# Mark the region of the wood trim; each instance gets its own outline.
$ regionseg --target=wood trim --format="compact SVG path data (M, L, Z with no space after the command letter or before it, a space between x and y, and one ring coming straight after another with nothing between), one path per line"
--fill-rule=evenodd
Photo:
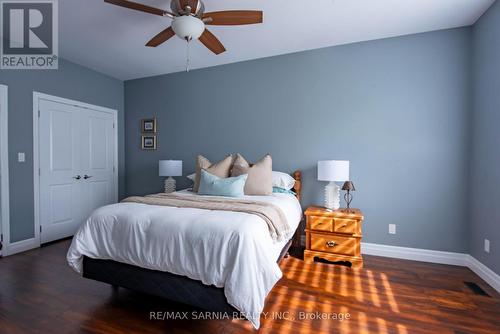
M323 207L311 206L305 212L306 215L317 216L329 217L334 218L351 219L356 220L363 220L364 218L362 212L358 209L350 209L350 211L345 211L348 209L329 210Z
M0 230L3 235L3 248L0 252L3 256L10 254L10 214L9 191L9 177L8 140L8 87L4 85L0 85L0 106L2 111L0 113L0 168L1 174L0 183L1 201L0 205L1 209L1 217L2 225L0 226Z
M356 269L361 269L363 266L363 259L359 256L353 256L338 254L321 252L310 250L304 250L304 262L314 262L314 258L320 258L325 259L332 262L351 262L351 268Z
M302 191L302 172L299 170L298 170L293 173L293 176L295 180L295 184L293 190L296 194L296 196L300 203L301 199Z
M337 235L341 237L354 238L358 239L362 239L362 235L354 234L350 234L333 232L317 230L306 229L306 233L307 232L324 236L328 236Z

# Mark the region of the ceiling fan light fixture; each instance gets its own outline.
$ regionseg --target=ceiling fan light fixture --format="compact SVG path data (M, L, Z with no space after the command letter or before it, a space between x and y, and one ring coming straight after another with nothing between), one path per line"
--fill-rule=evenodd
M202 35L205 30L205 25L203 21L196 17L189 15L185 16L181 16L174 18L172 24L172 28L176 35L182 39L186 40L197 39Z
M237 26L241 25L258 24L263 23L263 12L258 10L233 10L225 11L205 12L205 7L202 0L170 0L172 12L135 2L136 0L104 0L104 2L121 7L164 17L168 17L172 19L172 25L161 31L145 44L148 47L156 47L166 42L175 35L188 42L188 53L189 51L189 42L194 39L200 41L204 46L217 55L224 53L226 50L224 46L217 37L204 27L206 25Z

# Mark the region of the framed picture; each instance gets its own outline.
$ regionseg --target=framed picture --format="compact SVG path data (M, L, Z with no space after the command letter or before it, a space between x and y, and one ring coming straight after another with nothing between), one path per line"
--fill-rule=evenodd
M157 148L157 137L154 135L143 135L142 138L141 143L142 141L142 149L145 150L156 150Z
M156 118L151 118L149 119L142 119L141 124L141 132L144 133L156 133L157 129L156 124Z

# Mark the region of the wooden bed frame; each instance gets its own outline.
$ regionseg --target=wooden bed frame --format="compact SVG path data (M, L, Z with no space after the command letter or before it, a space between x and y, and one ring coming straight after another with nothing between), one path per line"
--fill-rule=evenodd
M228 303L224 294L224 289L206 285L199 281L166 272L151 270L110 260L101 260L84 257L83 262L83 276L86 278L108 283L116 287L121 287L165 298L174 301L182 303L213 312L238 312L235 308ZM295 181L294 191L299 202L301 198L302 183L300 170L293 173ZM279 263L284 257L288 256L288 251L293 241L300 237L299 228L296 231L294 236L284 247L277 262Z

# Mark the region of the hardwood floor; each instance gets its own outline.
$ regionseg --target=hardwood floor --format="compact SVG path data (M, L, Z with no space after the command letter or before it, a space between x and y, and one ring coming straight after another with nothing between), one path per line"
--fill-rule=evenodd
M259 333L396 333L400 334L417 333L461 334L466 333L500 333L500 295L467 268L377 257L366 256L364 269L355 271L343 266L319 263L307 264L295 257L289 257L280 264L285 275L268 296L265 310L267 317L263 317ZM63 241L36 250L6 258L0 259L0 333L207 333L257 333L246 320L150 320L151 312L156 312L158 318L170 311L194 312L190 307L123 289L114 289L106 284L81 278L67 266L65 257L70 241ZM478 295L465 285L464 281L475 282L491 296ZM300 312L311 312L311 315L329 317L325 320L317 319L299 320ZM348 315L349 319L340 320L332 318ZM198 318L203 313L195 313Z

